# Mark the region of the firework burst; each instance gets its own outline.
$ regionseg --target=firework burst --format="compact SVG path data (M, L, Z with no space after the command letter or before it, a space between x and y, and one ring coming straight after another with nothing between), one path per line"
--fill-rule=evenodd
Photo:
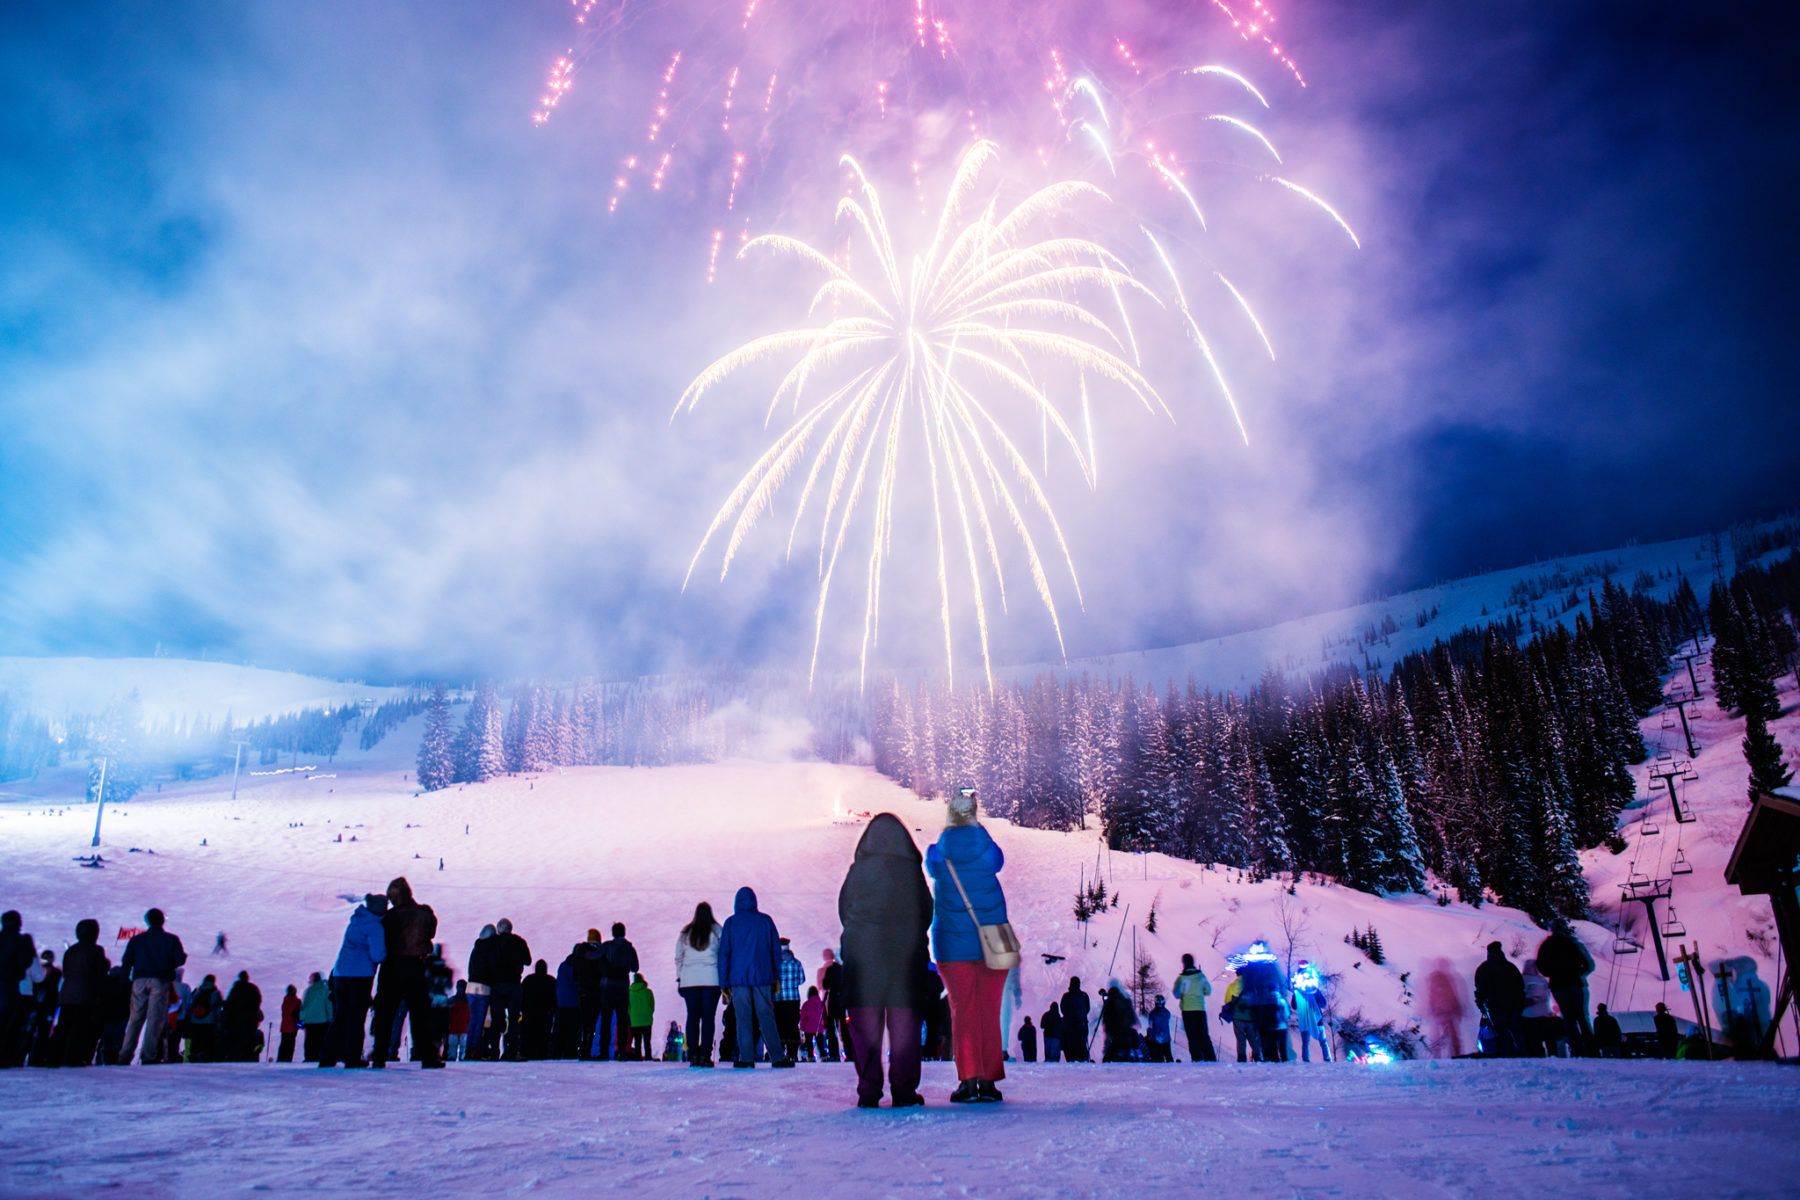
M903 254L877 190L853 158L842 159L853 186L837 208L837 222L856 250L853 269L801 240L775 234L750 240L739 257L765 254L797 260L821 279L808 308L813 324L755 338L713 362L683 392L672 415L693 410L706 394L746 369L775 359L789 364L769 398L766 423L785 408L792 418L725 499L696 549L688 581L715 540L724 538L720 579L788 479L803 472L787 542L789 555L816 521L818 582L810 673L816 672L829 603L848 551L860 559L864 598L859 666L863 679L880 632L882 588L903 488L922 489L931 513L932 548L947 671L954 677L953 576L966 576L984 672L991 686L988 595L1004 611L1008 586L1000 545L1005 529L1017 540L1032 587L1062 645L1062 628L1047 561L1059 561L1078 605L1082 598L1074 560L1044 485L1013 431L1026 424L1067 449L1092 487L1089 381L1157 413L1170 411L1131 357L1125 298L1162 305L1121 256L1096 239L1057 233L1052 220L1079 203L1110 204L1098 187L1077 180L1052 184L1007 207L988 183L997 147L983 140L963 154L927 244ZM866 553L850 549L853 536L866 539Z

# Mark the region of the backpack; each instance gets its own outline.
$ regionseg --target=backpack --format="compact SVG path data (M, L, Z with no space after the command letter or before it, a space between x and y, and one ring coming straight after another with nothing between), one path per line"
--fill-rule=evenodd
M203 1020L209 1016L212 1010L209 993L201 992L193 995L190 1011L190 1019Z

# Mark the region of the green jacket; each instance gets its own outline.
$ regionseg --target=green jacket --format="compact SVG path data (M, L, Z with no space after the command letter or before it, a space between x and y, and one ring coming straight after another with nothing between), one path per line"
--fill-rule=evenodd
M653 1024L654 1008L654 993L641 977L634 980L629 989L629 1009L630 1023L632 1027L645 1027Z
M328 985L322 980L308 985L304 993L299 1014L299 1020L302 1025L313 1025L329 1023L333 1014Z
M1212 987L1204 972L1197 968L1191 971L1184 971L1177 979L1174 985L1174 994L1179 999L1182 1012L1206 1012L1206 997L1211 994Z

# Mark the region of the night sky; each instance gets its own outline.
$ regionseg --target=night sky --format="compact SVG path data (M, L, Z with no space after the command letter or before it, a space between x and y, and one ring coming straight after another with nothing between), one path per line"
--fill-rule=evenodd
M709 359L800 305L730 262L706 285L704 244L718 218L681 187L605 215L620 142L639 124L659 56L584 75L545 128L529 120L547 63L569 38L563 2L7 4L0 17L0 654L199 654L374 678L453 672L607 672L794 660L811 637L812 564L781 565L779 534L760 541L728 580L678 590L698 535L761 441L759 394L726 397L670 426L673 397ZM1791 4L1290 2L1278 8L1305 90L1235 40L1208 4L1132 0L1129 17L1197 56L1257 69L1290 173L1331 197L1363 238L1359 253L1317 215L1254 197L1219 200L1220 253L1256 295L1281 357L1236 377L1254 438L1245 449L1171 337L1157 346L1179 424L1121 410L1105 424L1098 491L1057 491L1088 603L1064 619L1072 655L1187 641L1543 555L1689 534L1792 508L1800 230L1800 15ZM753 212L757 225L821 233L835 184L836 130L787 132ZM1003 658L1042 659L1055 651L1042 615L1020 601L996 634ZM931 661L931 637L911 623L904 572L886 662ZM682 36L681 5L650 5L644 44Z

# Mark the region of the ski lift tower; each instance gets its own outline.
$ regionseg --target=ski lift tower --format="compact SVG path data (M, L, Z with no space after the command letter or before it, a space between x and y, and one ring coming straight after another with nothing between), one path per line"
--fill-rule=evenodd
M1673 817L1677 824L1690 823L1695 819L1692 814L1683 812L1676 785L1678 781L1691 781L1699 776L1693 771L1691 761L1671 759L1653 764L1649 772L1650 778L1662 782L1665 786L1670 800Z
M1663 938L1664 928L1658 921L1655 906L1657 901L1670 899L1672 880L1668 878L1654 879L1633 875L1622 889L1621 905L1634 902L1644 904L1649 928L1658 959L1662 979L1665 983L1671 979ZM1671 932L1680 927L1674 924L1671 914Z

